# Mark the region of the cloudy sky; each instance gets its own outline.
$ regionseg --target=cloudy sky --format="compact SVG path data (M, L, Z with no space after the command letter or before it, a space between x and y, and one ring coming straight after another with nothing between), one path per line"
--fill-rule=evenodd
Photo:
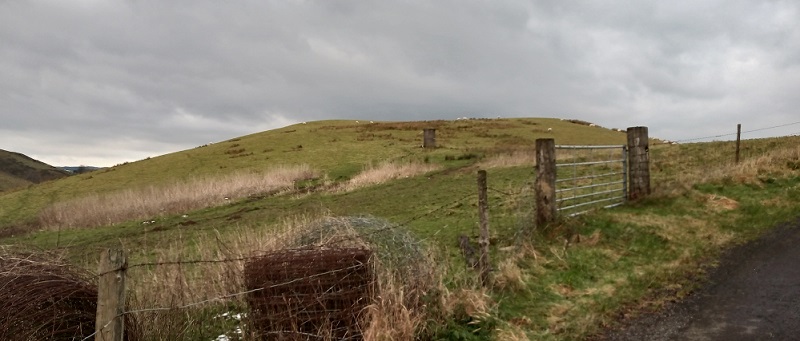
M740 122L744 131L780 126L745 134L746 138L800 133L800 2L759 0L642 1L636 0L539 1L405 0L401 1L279 0L233 1L93 0L0 1L0 148L20 152L50 164L108 166L304 121L327 119L413 120L471 117L550 117L583 119L608 127L649 126L651 136L679 140L732 133Z

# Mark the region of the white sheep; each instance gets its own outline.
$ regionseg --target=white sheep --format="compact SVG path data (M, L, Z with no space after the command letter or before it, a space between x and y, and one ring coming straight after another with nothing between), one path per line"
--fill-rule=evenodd
M549 132L552 132L552 128L548 128L547 131L547 132L551 133Z
M594 124L589 124L590 127L595 127L598 125Z

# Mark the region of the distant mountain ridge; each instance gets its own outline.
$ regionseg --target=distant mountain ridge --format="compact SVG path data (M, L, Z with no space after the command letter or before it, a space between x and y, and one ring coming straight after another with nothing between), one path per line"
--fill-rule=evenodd
M0 149L0 192L6 191L17 188L46 181L67 177L70 173L39 161L31 158L23 154Z

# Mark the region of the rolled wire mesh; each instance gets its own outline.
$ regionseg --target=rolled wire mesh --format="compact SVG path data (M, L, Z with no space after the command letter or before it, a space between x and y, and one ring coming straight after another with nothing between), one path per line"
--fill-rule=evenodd
M79 340L89 336L94 332L97 301L97 286L91 274L69 266L56 258L43 254L13 251L2 249L0 253L0 305L3 309L0 313L0 340Z
M329 248L307 247L300 249L293 249L277 251L249 261L245 267L246 288L251 293L246 297L251 311L248 319L261 338L271 340L296 339L307 339L312 336L340 340L362 340L360 323L367 306L372 303L372 294L375 277L370 261L373 252L362 248Z

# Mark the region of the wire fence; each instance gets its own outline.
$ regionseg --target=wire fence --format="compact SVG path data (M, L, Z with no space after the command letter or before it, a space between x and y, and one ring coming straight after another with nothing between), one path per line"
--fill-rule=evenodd
M130 295L122 312L100 327L108 327L115 318L124 319L126 340L196 339L201 340L321 339L359 340L374 318L397 319L404 314L393 314L373 298L373 291L380 288L382 297L390 300L393 289L397 305L413 310L423 306L424 294L431 291L436 271L424 268L432 264L423 247L424 241L408 232L414 222L427 218L432 219L446 211L472 209L469 202L477 197L474 192L464 194L453 200L423 210L398 224L367 217L340 218L316 223L316 227L286 235L272 245L273 250L263 250L247 254L229 250L229 246L219 245L215 254L206 254L193 260L180 253L168 259L132 263L124 267ZM319 257L320 253L354 249L361 250L375 250L377 256L359 257L353 265L341 266L342 257ZM30 335L17 332L13 337L3 331L17 331L0 323L0 338L43 339L58 339L56 334L45 336L33 332L41 332L45 323L30 323ZM83 278L84 282L93 283L94 297L83 297L91 307L86 313L93 317L97 301L97 281L105 275L118 275L119 269L109 269ZM71 334L70 340L88 340L95 337L94 320L88 320L83 327ZM281 273L276 269L294 269L284 280L265 280L265 274ZM434 234L446 229L468 232L471 227L465 226L442 226ZM341 284L360 276L363 281L344 289ZM370 273L355 276L354 269L369 269ZM19 267L0 269L12 276ZM27 287L35 287L34 282L16 281ZM51 317L60 315L45 309L43 314ZM282 259L276 259L274 252L282 252ZM303 258L298 255L317 255Z
M140 308L126 313L134 316L157 312L185 311L191 309L199 312L200 316L207 316L204 320L185 321L184 324L193 324L195 330L218 330L197 336L201 338L212 338L226 325L229 331L215 336L224 340L244 339L254 339L279 335L293 335L302 339L322 339L322 335L336 335L335 339L348 339L349 335L355 335L356 340L360 332L343 336L337 332L348 332L350 327L343 327L331 321L341 321L347 318L332 319L328 314L328 324L309 326L295 320L282 329L273 325L260 331L254 331L251 320L253 315L251 308L245 301L247 296L268 289L274 289L295 284L298 280L288 280L258 288L238 291L172 307ZM624 191L625 185L616 181L594 182L605 177L623 177L624 165L623 156L617 156L617 150L606 153L596 150L583 156L575 154L565 157L573 163L594 162L596 158L610 161L593 165L595 169L576 171L576 165L563 167L567 174L572 171L572 184L582 188L581 181L589 181L582 190L590 193L577 193L559 192L560 198L579 197L571 199L585 200L580 196L594 192L611 195L617 200L617 193ZM382 226L362 233L358 238L354 235L338 236L327 241L329 247L337 247L350 244L365 236L379 238L399 229L412 229L414 223L423 220L436 219L452 210L474 210L470 202L476 201L476 193L462 193L452 200L425 210L399 223ZM719 164L733 160L733 141L719 142L718 155L697 155L686 150L694 146L683 144L697 139L692 139L665 146L659 143L652 144L656 149L651 150L652 168L676 163L696 166L704 163ZM490 191L496 195L496 199L511 200L517 203L506 208L516 219L517 232L521 233L530 232L533 207L533 192L530 179L514 188L501 188L489 187ZM474 217L471 221L459 222L456 226L443 224L428 235L435 236L445 232L451 234L456 231L473 236L477 235ZM763 155L770 148L769 144L744 139L741 147L743 161ZM212 309L213 315L201 313L205 309L195 309L208 305L234 308L225 312L217 308ZM214 264L215 260L181 261L182 266L202 264ZM234 262L242 266L254 258L233 258L222 262ZM306 306L295 310L297 316L308 313L313 307ZM353 309L348 309L351 317L363 324L365 316L352 314ZM338 292L331 286L314 289L319 292ZM766 130L766 128L742 131L743 136L751 132ZM202 281L203 275L193 278L185 281ZM354 310L364 311L365 307L354 305L348 307L360 307ZM588 202L584 207L591 207L597 203ZM301 281L307 281L313 277L305 276ZM153 266L164 266L165 264L149 264ZM605 165L610 169L599 169ZM239 316L238 320L229 316ZM133 267L146 267L142 264ZM655 178L659 181L666 178ZM340 308L333 311L344 310Z
M95 334L92 310L97 307L96 284L99 278L124 270L129 278L129 297L122 313L113 317L125 320L127 340L191 339L204 340L310 339L360 339L370 332L371 321L378 316L398 327L400 313L388 311L374 297L381 296L389 302L392 290L397 290L395 299L412 311L430 303L425 295L434 291L437 269L430 268L424 245L427 240L443 234L450 236L458 234L476 235L475 207L469 203L477 201L477 192L449 194L453 199L431 207L418 208L419 212L396 224L365 216L318 222L313 228L282 236L268 249L252 252L220 245L215 254L191 259L181 252L172 259L132 263L123 269L112 269L88 275L63 264L6 252L0 256L0 284L4 289L0 303L21 314L0 321L0 339L56 339L91 340ZM625 158L622 146L598 148L562 148L559 184L571 185L560 190L558 200L563 203L575 199L583 207L598 203L593 195L607 195L615 201L624 190ZM532 229L534 197L532 173L530 178L520 179L503 187L488 186L493 209L502 216L492 220L499 230L512 225L517 240L525 239ZM689 153L695 146L683 143L725 135L651 144L651 168L658 176L655 181L680 179L680 166L729 162L733 159L732 141L720 142L713 155ZM429 230L425 238L413 237L414 222L437 221L454 211L461 220ZM769 141L742 140L742 160L757 157L771 149ZM71 323L69 328L44 322L47 316L84 316L82 322ZM291 312L290 318L264 317L270 312ZM795 123L743 131L742 134L799 124ZM88 307L89 315L79 312L68 315L66 309ZM33 322L19 323L24 316L42 316ZM282 277L268 278L267 274L281 274L279 269L286 269ZM43 268L37 264L57 264ZM70 336L60 337L66 329Z
M701 141L712 139L717 139L727 137L734 137L738 134L746 135L755 132L765 131L774 129L787 127L791 126L800 125L800 121L788 123L765 127L758 128L754 129L744 130L740 132L735 132L723 134L711 135L692 138L683 139L672 141L663 141L655 144L657 145L662 144L676 144ZM772 136L775 137L781 137L794 136L800 134L800 132L784 135L780 136Z

